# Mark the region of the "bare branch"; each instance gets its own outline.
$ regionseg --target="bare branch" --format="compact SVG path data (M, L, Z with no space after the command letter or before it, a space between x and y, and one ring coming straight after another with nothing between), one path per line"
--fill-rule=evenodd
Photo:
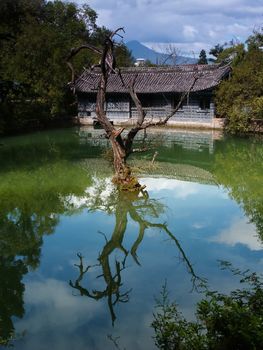
M132 99L136 107L138 115L136 126L134 127L129 131L125 140L125 146L127 154L133 153L132 152L132 147L133 141L136 135L141 129L141 127L145 118L146 114L142 106L141 102L136 93L134 87L138 74L136 74L133 78L129 86L129 92Z
M66 58L66 62L71 71L71 83L73 84L75 80L75 71L73 66L71 62L71 59L78 54L81 50L86 49L88 49L92 51L101 55L102 54L102 50L90 44L84 44L86 45L82 45L77 48L72 48L69 55Z
M152 159L152 163L153 165L158 154L158 151L155 151L155 152Z
M149 150L149 148L145 147L141 148L134 148L132 149L132 153L140 153L145 152Z
M161 126L166 124L169 120L171 118L175 115L175 114L180 108L185 98L189 95L193 88L198 78L198 76L196 75L188 91L187 91L182 94L180 99L177 105L165 118L155 122L150 121L150 122L143 124L142 125L140 128L141 130L144 129L151 127Z
M198 281L200 283L204 283L205 281L206 280L202 278L197 275L196 274L194 270L193 266L188 258L181 245L179 241L168 228L166 224L152 223L147 222L147 226L150 227L154 227L159 228L165 232L175 244L180 253L182 257L182 259L185 263L188 269L188 270L192 277L191 279L193 284L193 288L197 289L198 285L196 285L196 281Z
M145 130L150 127L153 127L165 125L175 114L181 106L185 98L189 95L193 88L199 76L196 74L192 83L189 89L181 95L180 99L176 107L164 118L154 122L153 118L145 124L146 113L136 92L134 87L136 79L138 75L135 75L129 87L130 96L135 104L138 114L138 118L135 126L129 132L125 140L125 146L127 154L133 153L132 147L133 141L135 137L140 130Z
M142 124L145 118L146 114L143 108L140 100L138 97L134 87L135 83L136 80L138 75L135 75L129 87L129 89L130 95L136 107L138 114L138 118L137 120L136 127L140 127Z
M118 28L114 31L113 31L109 37L110 40L112 40L115 35L117 35L122 38L124 37L122 36L117 32L122 31L124 34L125 32L124 27L120 27Z

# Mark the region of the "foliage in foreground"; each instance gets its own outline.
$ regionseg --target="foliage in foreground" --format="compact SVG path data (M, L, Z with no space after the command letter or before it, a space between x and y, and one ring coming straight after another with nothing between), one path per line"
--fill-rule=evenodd
M247 271L243 272L232 268L230 263L222 262L222 267L230 269L235 275L241 276L240 283L247 285L243 288L234 290L228 295L220 293L216 291L205 291L206 298L202 299L197 305L196 314L197 321L193 322L187 321L179 311L175 302L170 302L166 286L164 286L161 292L161 299L157 301L157 311L154 315L154 319L152 326L155 332L155 343L158 348L162 350L248 350L258 350L263 348L263 283L262 276Z

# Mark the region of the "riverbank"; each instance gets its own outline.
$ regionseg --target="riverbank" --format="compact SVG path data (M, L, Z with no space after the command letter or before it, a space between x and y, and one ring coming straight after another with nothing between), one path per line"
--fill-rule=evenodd
M189 121L190 120L185 121L169 120L166 125L169 127L182 128L188 128L193 129L191 128L200 129L216 129L223 130L225 125L226 120L223 118L213 118L212 120L207 122L203 122ZM137 120L136 118L131 118L127 120L126 118L119 118L111 121L114 125L123 126L132 126L136 124ZM88 125L94 125L95 121L93 118L87 117L74 117L74 122L79 125L83 126Z
M78 124L75 119L75 118L70 117L68 118L60 118L49 120L43 120L33 119L28 121L25 125L21 126L18 128L11 128L7 130L1 130L0 128L0 137L1 137L25 134L34 132L47 130L68 128L76 126Z
M98 122L91 118L86 118L74 116L75 117L69 117L59 118L48 120L40 120L36 119L28 120L24 126L2 131L0 128L0 137L25 134L38 131L72 127L77 126L82 127L97 126ZM168 121L166 125L160 128L163 129L167 128L177 130L186 130L190 131L193 130L208 131L212 130L216 134L220 134L221 138L221 135L226 132L226 118L214 118L211 122L207 123L184 121L186 122L172 120ZM263 134L263 120L252 120L250 130L246 133L247 135L254 134ZM114 126L131 127L137 123L135 119L128 119L120 119L112 121ZM152 129L157 130L157 128L150 128Z

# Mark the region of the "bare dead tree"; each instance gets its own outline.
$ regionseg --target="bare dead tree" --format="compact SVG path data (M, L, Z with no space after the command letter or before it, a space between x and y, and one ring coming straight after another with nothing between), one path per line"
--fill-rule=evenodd
M77 48L73 48L67 58L67 63L71 71L71 83L74 88L75 74L74 68L71 62L72 58L76 55L83 49L88 49L100 55L100 63L95 66L100 66L101 73L97 91L96 106L96 116L97 120L105 130L107 137L110 141L113 153L115 175L113 181L125 190L136 190L140 191L142 188L136 178L132 176L130 167L126 163L128 156L134 152L133 145L134 138L140 130L144 130L148 128L165 125L175 114L181 106L182 103L192 90L198 77L195 77L188 91L183 92L177 106L166 116L157 120L146 118L146 113L135 90L135 85L137 76L133 77L128 83L127 88L136 107L138 112L138 117L135 126L131 128L125 136L121 136L125 128L116 129L110 122L107 117L105 109L106 95L108 79L111 74L119 74L121 80L124 85L120 70L116 66L116 62L114 54L114 36L118 35L122 37L118 32L124 32L124 28L118 28L105 38L103 49L98 48L88 44L83 45Z
M151 48L155 51L157 48L157 57L156 61L157 65L162 66L168 65L171 66L175 66L179 64L186 64L188 61L188 57L186 57L182 56L182 51L173 43L168 43L170 44L161 45L159 44L156 49L156 46Z
M174 67L177 63L178 65L178 58L181 54L181 50L175 45L171 43L166 46L165 51L166 55L164 56L165 58L162 64L164 65L168 62L170 62Z

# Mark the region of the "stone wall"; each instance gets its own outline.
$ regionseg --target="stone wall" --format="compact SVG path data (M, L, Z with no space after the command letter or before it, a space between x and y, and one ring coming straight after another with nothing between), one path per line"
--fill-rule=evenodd
M207 92L205 93L193 94L189 96L174 116L170 119L169 124L172 125L185 126L190 124L194 126L218 128L222 128L222 125L218 122L214 122L215 108L211 98L211 92ZM106 114L111 121L116 124L134 124L138 115L137 110L130 98L128 94L114 94L107 96L107 102L105 105ZM158 119L170 114L180 97L172 94L160 94L156 95L147 95L139 96L142 102L143 107L146 112L146 117L150 119ZM95 117L96 94L84 95L85 94L79 96L78 101L78 116L80 124L92 124Z

